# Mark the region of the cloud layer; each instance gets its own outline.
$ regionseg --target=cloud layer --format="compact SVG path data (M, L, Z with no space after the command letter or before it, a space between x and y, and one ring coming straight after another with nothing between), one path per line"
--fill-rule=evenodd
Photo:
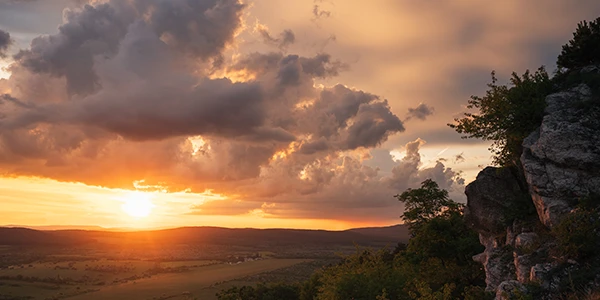
M392 112L388 101L375 94L343 85L319 86L314 81L331 79L349 68L346 64L323 52L307 55L283 53L296 39L294 32L287 29L275 38L265 29L259 32L264 41L277 47L280 52L258 52L230 57L227 52L237 46L236 36L243 28L243 17L246 6L237 0L109 0L65 11L64 22L55 34L34 38L30 47L17 53L10 68L11 78L0 82L0 165L5 176L37 176L109 187L132 187L133 182L140 180L178 190L204 191L209 189L230 197L193 207L189 214L259 214L265 217L356 219L395 218L400 212L392 196L430 177L438 180L443 187L453 189L463 185L459 175L439 162L433 168L423 168L419 155L420 140L406 144L406 157L400 161L386 160L386 164L394 166L390 174L364 164L371 159L369 151L405 129L403 122ZM431 114L433 108L420 105L409 115L422 119Z

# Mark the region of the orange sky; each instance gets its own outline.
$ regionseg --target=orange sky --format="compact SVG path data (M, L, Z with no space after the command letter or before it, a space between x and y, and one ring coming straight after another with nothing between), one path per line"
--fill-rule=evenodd
M490 159L487 142L463 140L445 125L460 116L470 95L482 93L493 69L503 81L512 72L545 65L552 71L556 57L579 20L596 18L600 12L597 1L585 0L575 5L558 0L542 1L399 1L395 0L293 1L261 0L250 1L194 0L206 6L192 7L175 0L166 8L150 0L143 5L124 0L96 1L84 9L71 0L0 2L0 30L10 33L12 40L0 62L0 96L0 173L0 225L89 225L144 228L195 226L316 228L336 229L397 224L403 207L392 196L433 177L457 201L464 201L464 187Z

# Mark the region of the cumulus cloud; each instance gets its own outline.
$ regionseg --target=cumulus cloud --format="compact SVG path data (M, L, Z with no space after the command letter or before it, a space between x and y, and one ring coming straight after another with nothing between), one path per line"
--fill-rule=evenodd
M407 116L405 120L409 120L413 118L416 118L421 120L425 120L428 116L433 115L434 111L434 108L423 103L420 103L417 107L413 108L409 108L408 111Z
M324 218L370 221L381 219L394 219L400 214L399 202L392 196L410 188L418 187L425 180L430 178L436 180L442 188L450 190L453 195L461 193L464 186L460 173L448 168L441 161L432 167L423 167L419 150L425 141L418 139L405 145L405 157L395 163L390 155L383 164L393 166L392 173L382 172L376 167L367 166L364 162L365 157L359 155L341 154L331 157L322 157L307 164L302 169L291 167L290 160L280 160L276 162L287 168L278 168L276 164L265 170L261 180L251 189L242 188L243 197L232 199L210 201L193 207L191 214L207 214L238 215L252 213L266 217L309 218L319 219Z
M30 47L19 52L10 68L11 79L0 81L0 166L5 176L37 176L101 186L130 188L138 181L172 190L211 191L225 195L228 199L197 204L190 214L258 214L265 217L303 218L376 219L380 216L395 218L400 211L388 209L399 205L391 196L409 187L417 187L427 176L439 180L441 186L454 189L462 185L458 174L441 163L432 168L422 168L419 151L422 139L405 145L407 156L399 162L384 160L388 173L366 163L370 150L379 146L392 136L405 131L404 123L392 111L388 100L378 95L341 84L319 87L314 80L328 80L348 69L346 64L326 53L303 55L278 52L255 52L226 58L227 50L235 46L237 33L241 30L245 6L236 0L152 0L138 1L108 0L66 11L57 33L35 38ZM295 38L292 32L285 31L275 39L267 31L263 38L281 48L291 44Z

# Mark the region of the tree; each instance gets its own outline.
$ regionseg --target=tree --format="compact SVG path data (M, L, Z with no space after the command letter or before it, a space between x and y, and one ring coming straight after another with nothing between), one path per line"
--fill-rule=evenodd
M477 109L479 113L464 113L464 118L455 118L455 124L447 124L459 133L464 134L463 138L478 138L493 141L490 150L493 154L493 163L502 166L516 166L522 152L522 143L523 139L541 125L545 104L545 97L554 91L553 84L544 67L540 67L533 75L528 69L521 77L513 72L510 82L510 86L498 85L495 72L492 72L492 82L488 84L489 88L484 97L472 96L467 105L467 109Z
M397 258L398 267L402 269L401 273L408 275L412 280L407 286L406 291L415 295L420 299L436 299L451 294L453 298L460 298L467 289L484 285L485 276L480 265L472 260L472 256L483 251L483 247L479 242L477 233L470 229L465 222L463 212L464 206L448 198L448 192L442 189L433 181L429 179L423 182L419 189L409 189L396 197L405 204L405 211L402 218L410 227L412 237L406 248Z
M589 65L600 64L600 17L595 20L590 22L584 21L579 23L576 30L573 34L573 38L566 44L562 46L562 50L557 60L557 66L560 68L565 68L571 70L578 69Z
M421 188L417 189L409 189L401 194L394 196L405 205L404 212L401 217L404 222L408 225L412 235L414 237L416 232L426 223L438 216L445 213L450 213L462 210L462 205L453 201L448 198L448 192L440 188L436 182L430 179L426 179L422 184Z

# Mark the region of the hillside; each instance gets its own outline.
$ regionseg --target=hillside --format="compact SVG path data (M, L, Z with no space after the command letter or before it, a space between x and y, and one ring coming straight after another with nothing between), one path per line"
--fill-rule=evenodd
M401 241L408 241L408 232L403 225L389 226L391 227L353 229L342 231L283 229L258 229L246 228L236 229L216 227L187 227L159 230L128 232L122 232L91 230L64 230L44 231L22 228L0 228L0 245L50 245L80 243L84 242L95 243L116 243L120 241L131 243L199 244L230 245L259 245L263 246L280 245L339 245L392 246Z

